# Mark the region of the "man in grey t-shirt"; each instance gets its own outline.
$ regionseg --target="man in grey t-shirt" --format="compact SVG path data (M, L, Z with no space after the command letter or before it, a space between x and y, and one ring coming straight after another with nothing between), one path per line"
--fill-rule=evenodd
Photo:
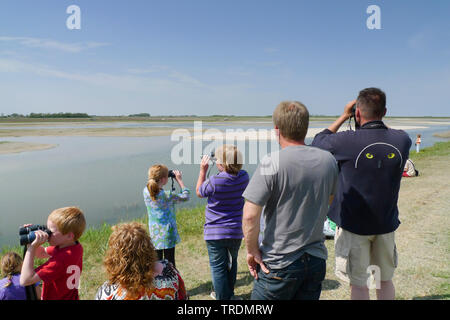
M246 200L243 218L243 227L247 250L247 261L250 272L255 278L252 299L263 300L282 299L320 299L321 285L326 273L327 250L324 244L323 225L326 218L330 196L335 193L338 171L337 164L331 153L304 144L310 116L305 106L299 102L293 102L282 102L274 111L273 118L281 149L264 159L255 172L243 195ZM258 247L258 239L260 218L264 206L265 229L261 247Z

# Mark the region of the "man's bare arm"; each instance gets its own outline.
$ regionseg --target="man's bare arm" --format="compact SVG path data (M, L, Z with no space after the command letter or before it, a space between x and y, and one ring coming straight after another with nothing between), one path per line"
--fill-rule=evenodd
M328 127L328 131L329 130L334 133L336 133L342 125L346 121L352 116L352 109L354 105L356 102L356 100L353 100L346 105L343 113L335 122Z
M260 229L260 219L262 211L262 207L258 205L247 200L244 205L243 222L243 231L245 239L247 250L247 262L250 272L255 279L258 279L258 265L264 273L269 273L269 271L264 264L262 260L261 252L259 249L258 240Z

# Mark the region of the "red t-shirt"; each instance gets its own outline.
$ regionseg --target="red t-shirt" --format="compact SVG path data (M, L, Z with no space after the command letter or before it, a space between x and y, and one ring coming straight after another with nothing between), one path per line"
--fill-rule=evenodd
M78 289L80 276L82 269L83 246L78 242L74 245L61 249L58 247L47 247L46 251L51 257L48 261L36 269L35 271L42 280L43 281L42 300L79 300Z

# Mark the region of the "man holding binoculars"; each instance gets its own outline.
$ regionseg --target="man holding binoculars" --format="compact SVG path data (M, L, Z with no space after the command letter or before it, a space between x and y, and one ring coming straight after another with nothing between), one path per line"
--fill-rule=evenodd
M394 232L400 224L397 203L403 169L409 154L411 140L406 132L389 128L381 121L386 113L386 97L384 92L377 88L368 88L361 91L357 99L347 104L342 115L327 129L317 134L311 145L331 152L337 160L340 170L336 195L329 209L328 217L338 225L335 238L336 274L340 279L350 283L352 299L369 299L368 280L371 270L378 270L374 275L377 282L377 298L392 300L396 297L392 279L397 263L397 253L394 237ZM356 131L337 132L343 123L353 116L357 124Z

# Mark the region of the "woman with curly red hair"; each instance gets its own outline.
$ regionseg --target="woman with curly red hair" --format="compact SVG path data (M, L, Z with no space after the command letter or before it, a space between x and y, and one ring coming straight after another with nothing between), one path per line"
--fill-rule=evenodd
M145 228L137 222L118 224L117 226L112 227L113 231L109 239L108 248L104 260L104 264L109 279L99 289L94 299L98 300L182 300L187 299L184 283L179 273L171 263L166 260L158 261L155 249Z

